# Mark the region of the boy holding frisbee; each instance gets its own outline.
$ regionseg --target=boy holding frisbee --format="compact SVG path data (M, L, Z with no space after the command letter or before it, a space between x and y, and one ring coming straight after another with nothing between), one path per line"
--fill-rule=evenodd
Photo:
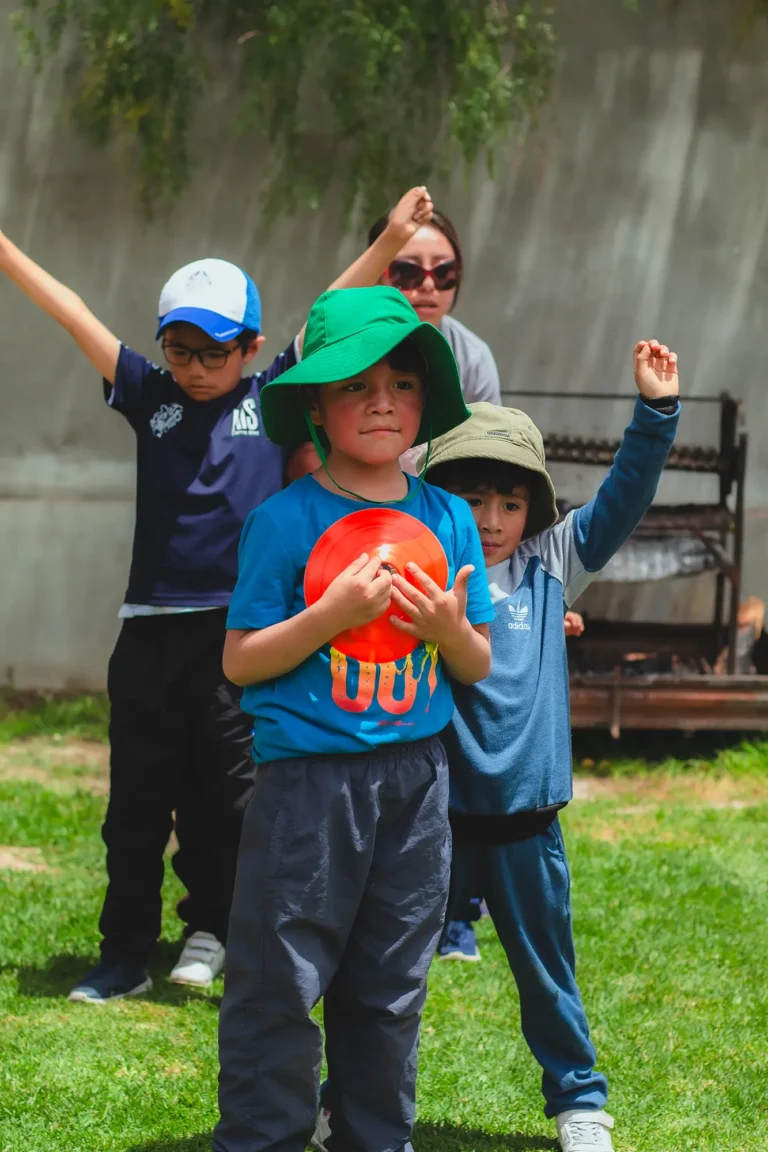
M398 461L404 451L460 424L467 416L453 356L444 338L393 288L379 287L326 293L314 304L307 323L303 361L262 389L262 412L267 434L286 449L314 436L325 464L254 510L242 531L238 580L229 613L223 666L228 677L244 687L243 706L254 717L254 757L259 766L259 784L245 815L231 920L220 1034L220 1121L213 1140L216 1152L302 1151L314 1132L322 1043L310 1010L323 997L328 1062L341 1094L334 1101L334 1136L339 1148L398 1149L409 1147L414 1115L417 1045L427 974L443 920L450 868L447 765L439 734L453 715L452 683L474 684L491 667L487 626L493 615L478 536L466 503L402 473ZM444 549L448 573L445 590L414 565L393 572L378 555L362 552L309 607L304 596L304 572L318 539L335 523L364 508L401 510L428 527ZM343 654L340 635L392 612L391 603L406 619L391 616L393 631L410 637L414 648L402 660L358 661Z

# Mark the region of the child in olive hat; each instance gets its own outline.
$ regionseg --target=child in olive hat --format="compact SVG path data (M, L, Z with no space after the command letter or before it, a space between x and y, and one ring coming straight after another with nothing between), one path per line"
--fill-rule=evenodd
M430 482L464 498L479 530L495 614L491 629L493 656L491 673L480 685L455 685L456 713L444 736L451 770L452 880L445 940L459 944L462 932L471 928L458 919L471 896L484 896L519 990L523 1034L542 1069L546 1115L555 1119L563 1152L610 1152L613 1120L605 1111L608 1082L595 1068L596 1055L576 979L570 907L570 878L558 813L572 798L572 780L568 680L563 614L630 535L652 501L676 431L679 416L677 356L655 341L637 344L634 354L635 379L640 395L614 464L593 500L557 522L555 492L546 468L542 436L525 413L485 403L472 404L470 420L435 442L427 475Z
M263 423L271 440L289 449L314 434L325 464L260 505L247 520L240 544L238 580L229 611L223 666L228 677L245 688L242 705L254 718L253 756L260 766L261 783L245 815L230 928L220 1030L220 1121L213 1140L216 1152L302 1151L314 1132L322 1042L310 1012L322 997L330 1078L341 1092L334 1100L334 1141L337 1148L408 1149L413 1124L418 1035L428 967L439 937L449 885L448 766L438 734L454 713L451 682L473 684L491 668L487 625L493 618L478 534L466 502L402 473L398 458L414 444L447 432L467 418L454 358L445 339L393 288L379 287L328 292L315 303L308 319L302 361L261 389ZM304 595L304 570L318 538L340 518L369 507L401 510L425 524L440 540L448 562L447 591L414 565L407 566L415 586L364 552L308 608ZM332 647L334 636L378 618L391 602L408 615L395 626L413 637L417 647L403 660L361 663Z

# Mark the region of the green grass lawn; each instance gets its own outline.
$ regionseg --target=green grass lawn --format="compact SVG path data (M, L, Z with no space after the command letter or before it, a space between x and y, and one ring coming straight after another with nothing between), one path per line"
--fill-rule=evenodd
M596 760L579 786L589 797L574 803L563 820L574 876L573 898L581 984L602 1066L610 1078L616 1152L765 1152L768 1142L768 746L763 744L656 767L625 759L613 769ZM204 1152L216 1118L216 1028L221 982L209 994L173 987L165 978L176 956L175 879L167 880L166 935L154 967L155 989L149 998L95 1008L66 1002L66 993L97 954L96 922L105 879L99 829L104 809L103 748L82 738L103 735L104 705L97 699L70 705L52 702L0 719L0 1152ZM515 989L490 923L481 922L482 965L436 964L433 969L421 1051L417 1152L554 1149L553 1128L540 1111L539 1072L521 1038Z

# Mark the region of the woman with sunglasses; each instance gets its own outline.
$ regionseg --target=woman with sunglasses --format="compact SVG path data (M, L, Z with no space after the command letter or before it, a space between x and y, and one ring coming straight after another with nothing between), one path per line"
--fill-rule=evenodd
M463 256L457 232L451 220L441 212L433 209L432 221L415 233L390 264L381 282L396 287L405 295L421 319L438 327L450 344L457 361L464 397L467 402L486 401L497 404L501 403L498 371L492 352L486 343L451 314L459 295L463 272ZM389 214L378 219L369 231L368 241L371 246L387 228Z

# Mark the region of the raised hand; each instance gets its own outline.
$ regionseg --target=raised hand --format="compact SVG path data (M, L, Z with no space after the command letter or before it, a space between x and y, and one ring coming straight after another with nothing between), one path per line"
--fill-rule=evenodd
M330 582L318 603L328 617L332 634L371 622L383 613L389 606L392 594L392 578L389 572L381 567L381 558L377 555L370 557L365 552Z
M424 642L442 645L450 642L462 626L466 627L467 583L474 569L473 565L466 565L458 572L452 589L444 592L425 572L411 562L408 566L409 573L421 584L421 590L397 574L392 577L392 599L410 618L407 622L393 616L389 618L395 627L417 637Z
M36 305L59 324L70 334L101 377L114 383L121 342L87 307L74 291L58 281L19 249L4 233L0 231L0 273L4 274Z
M654 339L649 341L641 341L636 344L633 354L635 382L642 396L652 399L679 394L678 361L677 354L670 351L668 347Z
M433 212L433 204L427 188L423 186L418 186L409 190L400 200L391 213L388 221L387 230L401 240L401 246L407 242L419 229L431 221Z

